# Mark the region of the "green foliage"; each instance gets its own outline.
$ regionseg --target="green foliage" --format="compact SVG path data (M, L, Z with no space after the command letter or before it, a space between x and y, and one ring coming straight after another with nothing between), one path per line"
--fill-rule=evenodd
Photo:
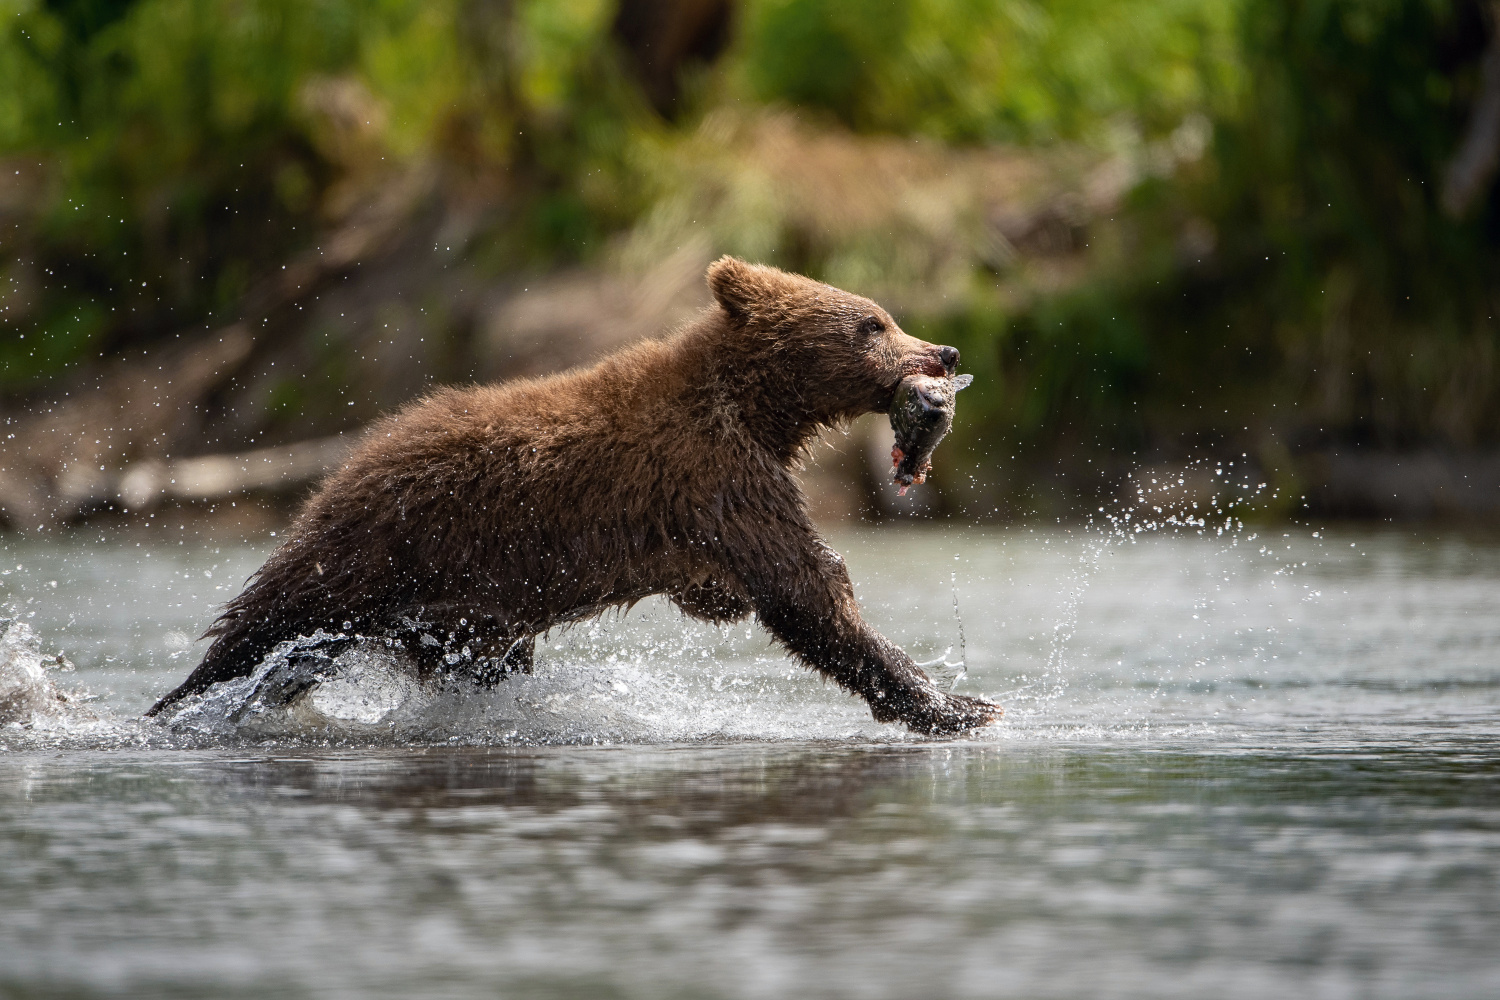
M730 53L690 90L679 122L660 121L613 53L611 0L0 0L0 386L18 386L81 361L234 312L245 293L393 172L424 160L442 163L449 182L506 199L478 250L495 268L544 267L588 257L629 229L651 257L706 231L716 245L857 284L926 283L945 311L909 316L911 329L958 345L981 378L964 402L986 447L998 453L1079 443L1122 453L1190 444L1253 446L1267 434L1392 442L1495 443L1500 434L1495 322L1500 207L1492 193L1462 220L1443 213L1437 192L1471 110L1486 30L1473 0L742 0ZM1170 145L1185 123L1213 121L1208 156L1148 169L1114 218L1092 221L1082 275L1009 300L993 288L1009 277L986 218L936 182L940 206L908 198L885 216L775 188L759 165L732 162L756 140L756 109L768 106L864 132L917 137L965 171L962 148L1005 141L1053 149L1058 140L1131 156ZM826 161L857 170L859 144L844 142ZM270 405L289 414L303 404L288 394Z
M251 286L328 224L329 198L378 165L438 157L477 177L504 175L514 194L509 231L490 234L502 258L532 265L583 255L648 211L671 176L674 141L618 67L607 35L615 7L607 0L432 0L9 0L0 34L0 160L40 164L42 176L0 252L27 273L34 295L9 295L2 321L47 348L7 353L0 383L14 382L233 310ZM999 0L914 0L907 4L748 0L741 11L742 39L704 99L790 101L825 107L861 127L971 141L1083 134L1114 114L1168 127L1234 76L1223 38L1229 0L1108 5L1080 0L1041 5Z
M640 209L631 201L625 153L641 108L605 57L612 6L605 0L510 3L452 0L7 0L0 10L0 162L36 166L41 178L13 199L26 202L0 236L0 271L14 280L0 288L0 320L13 337L29 331L31 347L0 350L0 384L23 384L39 374L235 310L247 291L347 210L352 199L404 162L439 159L476 179L510 172L520 226L507 245L523 261L572 255Z
M297 89L310 74L337 68L355 53L355 17L342 2L116 2L61 2L13 5L0 36L0 64L6 77L0 90L0 156L41 161L46 177L32 210L6 239L6 255L46 277L29 315L18 324L49 344L49 364L65 363L136 330L155 330L230 306L244 291L250 276L266 269L308 232L307 217L327 173L298 120ZM110 313L111 323L90 325L89 335L65 332L79 327L68 319L89 303ZM31 375L30 367L5 364L0 379L11 381Z
M1053 0L913 0L904 4L872 0L760 0L747 4L741 73L755 97L824 108L857 128L929 135L951 141L1039 141L1087 135L1115 116L1127 116L1151 131L1171 130L1187 113L1235 90L1238 64L1233 44L1235 0Z
M56 308L46 316L46 323L33 326L28 334L19 332L0 340L0 370L8 380L21 381L58 370L77 359L90 353L101 341L108 328L108 317L104 307L96 302L85 300L71 303L72 309Z
M1444 170L1459 145L1477 83L1478 58L1484 35L1476 8L1421 0L1258 0L1246 6L1241 28L1248 83L1240 100L1218 112L1209 168L1173 183L1152 182L1137 190L1101 263L1091 296L1044 300L1015 324L1035 329L1057 321L1065 342L1093 343L1100 295L1107 309L1150 334L1126 352L1142 372L1131 393L1143 405L1127 425L1092 419L1086 406L1051 426L1072 425L1112 440L1226 441L1257 448L1272 434L1297 445L1365 441L1391 446L1493 444L1500 436L1500 383L1495 379L1500 273L1500 204L1492 191L1467 218L1452 218L1439 205ZM1046 352L1044 358L1020 362L1032 385L1059 403L1053 366L1068 363L1066 352Z

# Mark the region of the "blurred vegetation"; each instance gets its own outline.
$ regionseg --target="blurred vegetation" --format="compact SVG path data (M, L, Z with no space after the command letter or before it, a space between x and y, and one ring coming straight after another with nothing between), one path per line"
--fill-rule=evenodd
M505 172L523 154L538 165L567 161L572 151L524 137L526 118L549 121L568 106L597 115L599 102L577 92L595 78L582 67L604 6L599 3L535 3L517 15L503 5L325 0L53 0L45 3L8 3L0 46L0 152L12 166L5 206L5 323L19 335L0 346L0 378L11 385L94 355L176 332L196 321L230 316L254 283L349 207L346 189L400 160L438 155L472 174ZM544 220L568 215L544 197L534 213Z
M1170 178L1148 177L1130 195L1113 225L1097 236L1089 280L1080 287L995 321L976 338L994 345L1010 391L1000 408L1022 436L1071 436L1104 449L1141 448L1162 440L1255 451L1369 443L1387 448L1495 446L1500 435L1500 396L1496 393L1497 294L1500 290L1500 207L1490 180L1468 212L1456 217L1441 208L1444 173L1461 142L1480 83L1480 60L1490 28L1476 5L1378 0L1287 2L1247 1L1238 20L1243 85L1212 106L1214 143L1200 167ZM1275 454L1261 454L1262 465L1278 465Z
M445 196L485 207L468 255L490 276L664 252L694 233L713 245L895 297L912 332L958 344L977 380L956 443L994 485L1002 463L1107 465L1123 456L1250 450L1273 469L1287 450L1353 442L1474 448L1498 444L1495 306L1500 220L1492 182L1462 215L1441 209L1443 174L1463 139L1481 83L1481 57L1493 31L1482 4L1433 0L770 0L668 2L660 9L704 27L666 72L630 44L643 22L609 0L0 0L0 392L26 393L91 363L234 318L256 286L393 179L423 163L439 171ZM750 153L798 135L851 136L903 171L926 149L931 176L995 177L987 150L1031 158L1029 209L1044 222L1014 231L976 200L933 181L936 207L847 223L806 209ZM1025 241L1055 231L1039 264ZM1099 177L1114 177L1109 197L1088 194ZM764 125L790 113L800 133ZM296 409L290 387L271 409Z
M777 0L747 5L739 76L755 98L825 108L856 129L918 134L949 142L1037 142L1090 136L1122 114L1149 132L1169 131L1220 92L1232 89L1239 72L1233 32L1236 4L1222 0L1016 2L1012 0L913 0L903 3L851 3L834 0Z

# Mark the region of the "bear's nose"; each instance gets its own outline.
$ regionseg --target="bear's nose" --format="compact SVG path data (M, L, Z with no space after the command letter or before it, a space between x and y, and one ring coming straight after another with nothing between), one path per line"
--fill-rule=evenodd
M955 370L960 357L960 353L956 348L949 346L942 346L939 351L939 355L941 362L950 374Z

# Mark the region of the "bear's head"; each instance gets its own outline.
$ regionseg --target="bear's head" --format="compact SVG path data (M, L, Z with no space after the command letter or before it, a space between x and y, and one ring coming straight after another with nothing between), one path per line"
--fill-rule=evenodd
M815 425L838 423L871 412L887 412L900 379L915 373L936 376L954 373L960 354L954 347L935 345L907 335L884 309L871 300L805 277L724 256L709 266L707 281L726 317L732 345L742 365L756 370L755 381L765 392L783 397L766 401L797 422Z

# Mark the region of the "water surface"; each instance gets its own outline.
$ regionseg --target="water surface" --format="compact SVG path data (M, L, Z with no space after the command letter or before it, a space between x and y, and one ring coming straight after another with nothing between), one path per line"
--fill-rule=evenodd
M536 673L490 694L418 690L374 664L295 713L262 713L233 726L207 712L168 728L135 717L190 669L211 614L275 542L145 534L3 542L0 598L34 635L9 655L63 652L74 669L50 668L50 682L91 696L0 732L0 996L529 997L1203 997L1489 997L1500 991L1500 546L1475 534L1241 529L1110 535L1086 529L978 531L936 528L837 535L869 618L920 659L967 660L943 681L1001 698L1009 712L1001 725L958 740L926 741L871 722L861 705L787 662L756 628L705 629L660 604L548 638Z

